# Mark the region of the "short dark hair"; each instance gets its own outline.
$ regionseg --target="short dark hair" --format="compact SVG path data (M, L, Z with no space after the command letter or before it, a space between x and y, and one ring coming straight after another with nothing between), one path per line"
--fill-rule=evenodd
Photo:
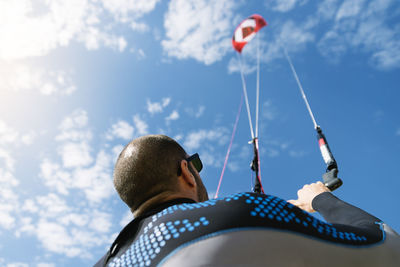
M123 201L128 205L132 212L138 208L144 202L160 193L167 191L176 192L178 184L177 176L180 169L180 161L188 156L185 151L174 139L164 135L148 135L132 140L121 152L116 163L114 171L114 185L116 190Z

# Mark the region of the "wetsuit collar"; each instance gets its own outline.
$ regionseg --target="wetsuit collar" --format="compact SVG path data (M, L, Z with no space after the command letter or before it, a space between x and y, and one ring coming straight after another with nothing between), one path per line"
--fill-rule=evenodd
M143 214L135 218L128 224L127 224L119 234L111 246L107 254L107 257L105 263L107 263L110 258L116 256L126 243L129 239L133 238L137 232L139 228L139 222L146 218L155 214L167 208L178 204L189 203L197 203L194 200L186 198L178 198L163 203L149 210Z

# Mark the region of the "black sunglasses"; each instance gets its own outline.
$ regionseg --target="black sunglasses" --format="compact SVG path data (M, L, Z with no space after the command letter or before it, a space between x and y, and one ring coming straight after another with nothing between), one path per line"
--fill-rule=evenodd
M199 153L196 153L192 155L186 159L188 162L192 162L192 163L198 172L200 173L201 169L202 171L203 166L202 162L198 154Z

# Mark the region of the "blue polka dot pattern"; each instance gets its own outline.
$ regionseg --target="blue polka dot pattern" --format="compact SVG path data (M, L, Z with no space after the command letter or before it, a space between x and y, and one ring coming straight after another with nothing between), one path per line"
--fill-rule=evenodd
M310 230L317 231L320 235L324 235L330 238L358 242L368 241L366 237L362 235L358 235L352 232L339 231L334 227L331 224L323 222L311 216L306 212L298 209L294 209L295 206L277 197L268 195L264 197L260 197L253 196L248 193L243 194L246 198L245 203L252 205L254 207L250 211L250 216L264 218L284 224L297 224L306 230Z
M134 234L126 250L120 252L118 257L112 258L108 265L113 267L132 266L155 266L177 249L182 247L189 243L211 235L216 235L227 230L239 231L243 229L263 228L274 229L282 229L328 241L357 246L379 242L383 238L366 234L361 230L357 232L351 232L356 229L344 226L332 225L319 220L282 199L273 196L250 193L239 193L234 195L199 203L186 203L170 206L158 212L143 219Z
M111 267L134 266L142 267L151 265L152 261L162 250L170 240L177 239L179 238L187 232L193 232L197 227L206 226L210 224L206 217L202 216L197 221L192 221L188 219L163 222L157 225L154 225L158 219L167 214L171 214L175 211L180 210L192 209L214 205L216 201L211 200L206 202L201 203L177 205L168 208L157 214L152 217L152 221L147 224L144 228L144 232L130 247L121 257L117 258L108 265Z

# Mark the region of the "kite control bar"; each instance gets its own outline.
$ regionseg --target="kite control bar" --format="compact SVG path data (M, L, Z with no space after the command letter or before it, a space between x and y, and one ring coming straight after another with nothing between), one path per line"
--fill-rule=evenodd
M330 150L328 143L319 125L316 128L319 145L322 156L327 166L326 173L323 174L323 181L325 185L326 186L332 191L340 187L343 183L341 179L337 177L338 171L338 167L336 161L333 156L331 151Z

